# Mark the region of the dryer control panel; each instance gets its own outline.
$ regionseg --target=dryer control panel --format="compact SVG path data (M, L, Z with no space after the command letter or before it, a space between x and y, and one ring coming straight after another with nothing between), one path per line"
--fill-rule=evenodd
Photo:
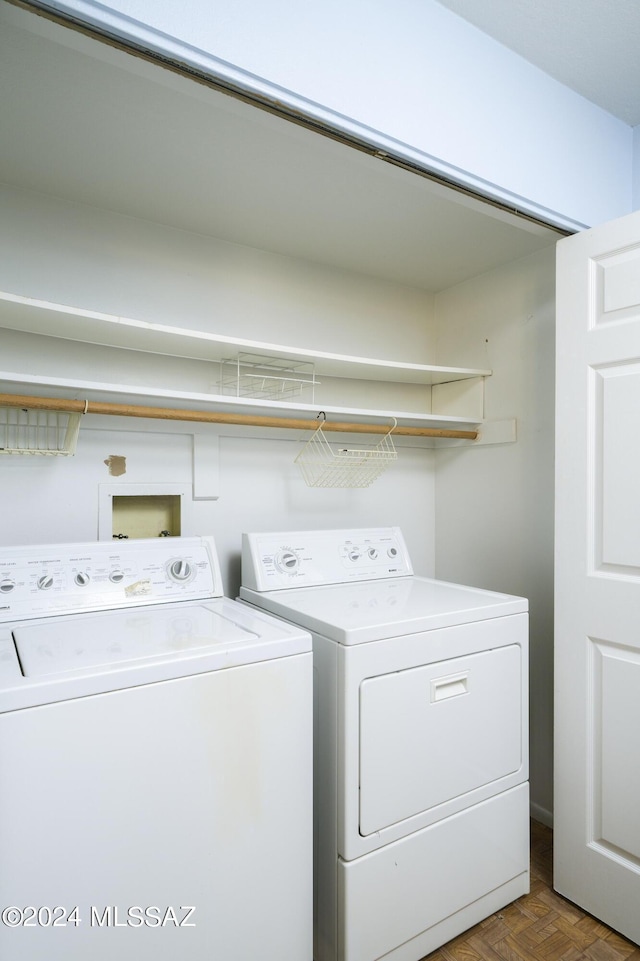
M291 532L244 533L242 543L242 585L252 590L265 591L409 576L414 572L400 528L389 528Z
M210 537L178 537L167 538L55 545L0 547L0 623L84 611L108 610L167 602L203 599L222 595L220 570L214 543Z

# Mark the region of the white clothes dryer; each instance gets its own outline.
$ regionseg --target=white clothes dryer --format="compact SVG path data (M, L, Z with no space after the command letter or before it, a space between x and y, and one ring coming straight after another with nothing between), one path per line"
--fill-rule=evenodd
M415 576L402 534L398 528L300 532L254 533L243 535L241 599L312 632L315 682L314 775L315 961L415 961L529 890L528 699L528 605L525 599Z
M0 957L5 961L138 961L142 958L241 961L310 961L312 954L312 659L310 634L223 596L214 540L206 537L0 548Z

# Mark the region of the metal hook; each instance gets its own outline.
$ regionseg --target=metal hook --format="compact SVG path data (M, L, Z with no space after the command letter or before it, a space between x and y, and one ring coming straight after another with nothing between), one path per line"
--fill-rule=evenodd
M320 411L318 414L316 419L322 417L323 419L322 423L326 422L326 414L324 411Z

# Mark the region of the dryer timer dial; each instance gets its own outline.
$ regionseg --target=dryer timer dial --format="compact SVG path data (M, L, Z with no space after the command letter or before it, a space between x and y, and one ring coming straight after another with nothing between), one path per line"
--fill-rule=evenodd
M283 549L276 555L274 560L276 568L282 573L293 574L297 572L299 565L299 559L297 554L293 551L289 549Z

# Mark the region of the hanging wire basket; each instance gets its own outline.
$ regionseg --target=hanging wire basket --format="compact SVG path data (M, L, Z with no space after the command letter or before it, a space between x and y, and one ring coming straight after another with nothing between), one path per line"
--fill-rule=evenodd
M0 454L63 455L69 456L75 453L81 418L82 414L45 410L37 410L22 408L0 407Z
M300 469L306 484L310 487L339 488L363 488L369 486L398 458L391 435L396 423L382 439L374 447L335 449L327 442L322 421L294 461Z

